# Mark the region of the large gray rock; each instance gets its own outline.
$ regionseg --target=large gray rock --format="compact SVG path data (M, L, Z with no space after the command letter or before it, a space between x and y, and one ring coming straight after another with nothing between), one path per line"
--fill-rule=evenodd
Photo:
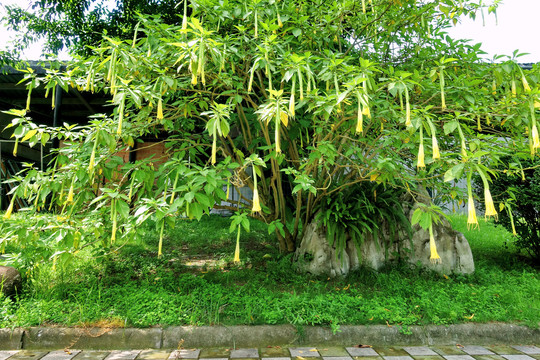
M18 270L12 267L4 266L0 266L0 287L2 292L5 296L9 296L14 294L20 288L21 282L21 276Z
M330 246L326 237L326 231L315 223L309 224L305 230L303 239L295 255L299 270L317 275L340 276L347 275L349 271L357 268L361 265L373 269L378 270L388 263L400 259L443 274L469 274L474 272L474 263L472 253L469 245L463 234L455 231L444 218L441 223L432 225L438 253L442 261L437 262L430 262L430 243L429 233L418 225L413 226L413 234L411 240L404 230L399 231L398 239L391 244L386 240L388 236L382 237L374 237L369 234L358 249L352 242L348 240L346 248L339 252L335 247ZM405 198L403 205L404 212L410 220L419 203L412 202L410 198Z

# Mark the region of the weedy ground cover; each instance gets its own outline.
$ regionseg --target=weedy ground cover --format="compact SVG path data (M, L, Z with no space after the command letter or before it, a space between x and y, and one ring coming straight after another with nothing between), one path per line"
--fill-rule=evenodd
M538 327L540 320L540 283L538 267L511 247L509 232L491 223L481 223L480 230L467 230L465 217L451 216L454 226L469 239L476 263L476 273L470 276L440 275L398 264L386 268L379 272L362 269L343 279L330 279L296 273L292 265L292 255L282 255L274 248L275 240L263 223L251 221L251 232L241 234L241 266L232 265L236 236L229 233L229 219L213 216L198 223L181 219L165 238L163 256L158 258L156 249L158 235L150 229L144 242L127 244L115 253L101 257L82 252L67 268L53 270L52 264L40 266L26 278L24 288L15 299L3 299L0 303L0 325L4 327L58 324L69 326L87 326L91 325L147 327L157 325L269 324L324 325L338 330L340 324L386 324L390 325L441 324L500 321L518 323Z

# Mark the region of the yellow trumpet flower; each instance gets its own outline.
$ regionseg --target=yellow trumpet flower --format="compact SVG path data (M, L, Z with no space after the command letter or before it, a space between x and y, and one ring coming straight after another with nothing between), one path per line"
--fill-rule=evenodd
M3 216L4 219L10 219L12 214L14 205L15 197L16 196L13 196L11 201L8 207L8 208Z
M436 138L433 134L432 139L433 157L434 161L436 159L440 159L440 153L438 143Z
M473 229L478 227L479 225L476 215L475 207L474 205L474 201L471 194L470 196L469 194L468 203L468 217L467 224L468 230L471 226Z
M497 217L497 212L496 212L494 204L488 187L486 186L484 190L485 202L485 206L486 210L485 215L486 217L490 216L494 216Z
M236 246L234 256L234 260L233 258L234 263L240 263L240 246L239 242L240 238L241 227L239 224L238 228Z
M535 147L535 149L540 147L540 140L538 130L536 124L533 124L532 131L531 129L532 145L534 149Z
M371 115L370 108L367 106L363 108L362 113L364 115L368 117L368 119L371 119Z
M435 240L434 238L432 225L431 223L429 227L430 243L430 251L431 253L430 258L430 262L434 264L440 264L442 261L437 251L436 246Z
M255 187L253 197L253 201L252 212L260 212L261 210L260 200L259 198L258 189L256 188Z
M526 92L530 92L531 90L531 89L524 75L522 77L522 82L524 89Z

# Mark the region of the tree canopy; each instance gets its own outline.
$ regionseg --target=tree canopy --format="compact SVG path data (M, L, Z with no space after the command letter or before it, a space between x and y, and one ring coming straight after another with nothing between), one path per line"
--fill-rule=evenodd
M2 20L6 22L7 27L19 33L12 49L17 52L29 46L35 41L41 38L45 39L45 51L54 54L63 49L70 49L73 53L84 54L89 54L88 46L99 44L104 34L113 37L127 38L132 36L134 28L138 21L138 14L160 14L163 21L174 25L178 20L176 6L177 0L117 0L113 1L105 0L35 0L27 9L18 5L6 6L6 15Z
M524 73L514 57L502 58L498 64L481 61L481 46L450 38L444 31L462 18L496 10L494 6L484 7L481 0L401 0L283 1L197 0L177 7L178 26L160 16L140 15L129 39L109 33L84 56L68 64L66 71L51 71L44 79L28 73L29 88L42 84L49 89L75 87L81 91L100 92L111 98L111 113L94 116L87 125L49 128L31 123L31 108L12 110L15 139L37 143L57 137L68 145L59 149L49 169L41 172L29 165L12 194L26 198L31 206L22 217L11 217L11 207L4 216L3 229L7 241L31 242L44 237L63 255L99 242L105 249L137 236L140 225L152 219L162 235L158 249L161 254L164 226L172 226L177 215L199 219L215 207L235 211L232 228L248 227L247 216L257 217L269 223L283 251L293 251L302 237L302 229L322 213L329 214L324 224L330 224L345 216L336 196L344 191L362 204L346 221L357 224L347 229L360 237L380 227L381 208L394 202L377 195L407 192L416 197L419 187L432 188L437 198L468 202L470 226L478 226L474 201L485 201L487 217L498 214L489 190L490 178L521 171L519 159L534 156L540 145L536 120L538 113L538 68ZM148 135L162 137L170 154L162 164L149 159L126 163L117 154ZM440 216L437 206L425 207L413 220L427 229ZM485 198L474 198L470 182L474 172L482 177ZM231 201L228 192L232 188L251 188L253 195ZM463 193L451 185L457 179L468 180L468 190ZM508 154L515 159L500 166Z

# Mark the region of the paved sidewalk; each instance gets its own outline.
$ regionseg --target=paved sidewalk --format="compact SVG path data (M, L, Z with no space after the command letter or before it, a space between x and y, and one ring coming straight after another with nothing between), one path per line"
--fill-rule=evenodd
M171 351L161 350L133 350L123 351L73 350L69 349L50 351L26 350L0 351L0 360L174 360L178 359L221 360L253 360L257 359L266 360L536 360L540 360L540 346L524 345L464 346L459 345L451 346L420 346L372 347L358 345L354 347L293 347L289 348L276 346L261 348L251 348L233 349L221 348L183 349Z

